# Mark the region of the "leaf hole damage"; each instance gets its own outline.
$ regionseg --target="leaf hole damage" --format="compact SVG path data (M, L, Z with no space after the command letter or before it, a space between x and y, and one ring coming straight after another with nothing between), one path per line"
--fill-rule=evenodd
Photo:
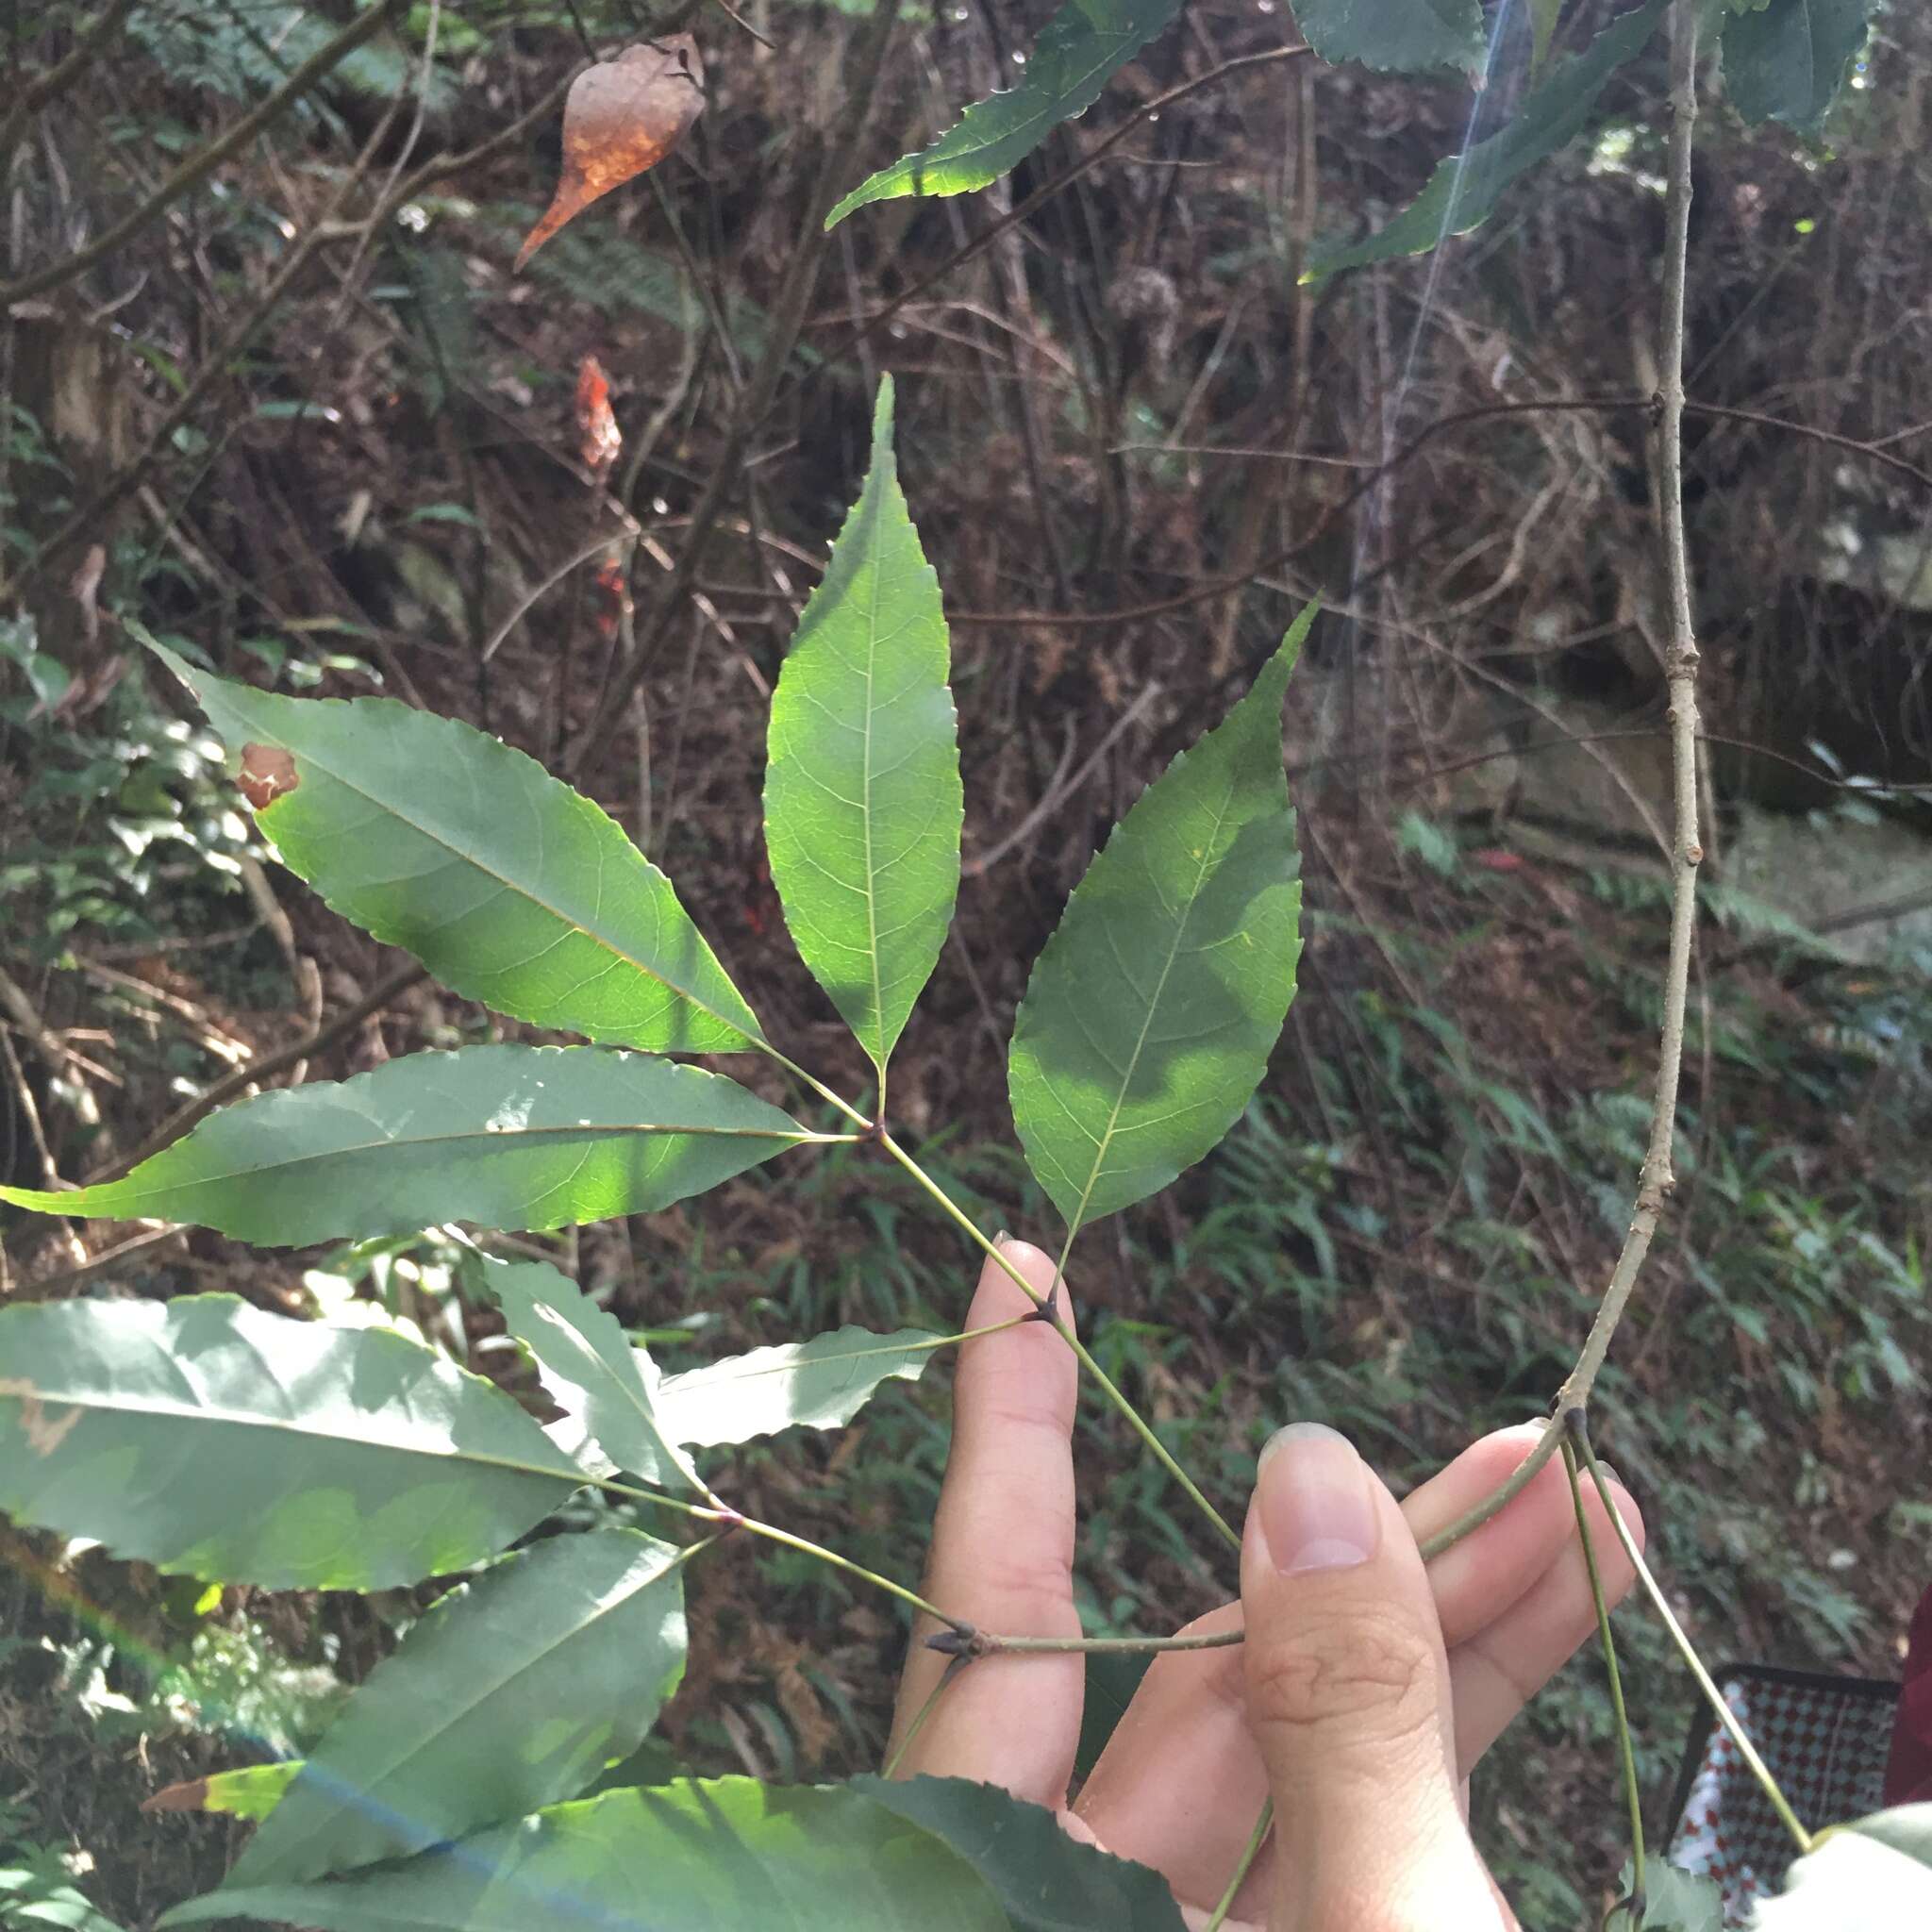
M243 747L237 783L251 808L258 812L297 788L301 781L292 756L282 748L250 742Z

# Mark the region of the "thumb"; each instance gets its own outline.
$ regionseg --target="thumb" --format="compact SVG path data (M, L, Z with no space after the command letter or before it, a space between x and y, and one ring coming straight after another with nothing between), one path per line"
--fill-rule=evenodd
M1273 1932L1435 1932L1438 1927L1492 1927L1501 1923L1495 1895L1464 1827L1453 1769L1454 1738L1444 1645L1423 1560L1393 1497L1341 1435L1316 1424L1284 1427L1264 1447L1245 1528L1241 1564L1249 1722L1266 1766L1276 1814Z

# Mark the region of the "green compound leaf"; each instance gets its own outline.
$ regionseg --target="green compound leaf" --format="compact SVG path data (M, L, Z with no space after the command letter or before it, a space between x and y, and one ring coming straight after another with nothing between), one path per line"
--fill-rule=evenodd
M1323 60L1335 64L1353 60L1380 71L1416 72L1454 66L1479 75L1486 56L1481 0L1296 0L1294 17L1309 45Z
M908 1329L882 1335L856 1326L823 1334L804 1342L762 1348L665 1378L658 1398L658 1417L665 1433L681 1444L703 1446L737 1443L792 1426L833 1428L848 1424L886 1379L916 1380L938 1349L953 1339Z
M260 1245L290 1246L408 1232L446 1221L508 1230L540 1230L665 1208L813 1137L780 1111L722 1076L666 1060L591 1048L537 1048L504 1045L410 1056L348 1080L269 1092L219 1112L118 1180L66 1192L0 1189L0 1198L48 1213L192 1222Z
M1504 191L1528 169L1567 144L1583 127L1601 92L1614 72L1642 49L1666 11L1670 0L1647 0L1647 4L1623 16L1597 36L1581 54L1555 60L1507 125L1460 156L1441 161L1417 200L1376 234L1352 245L1316 244L1302 280L1310 284L1343 269L1430 251L1449 237L1472 231L1490 216Z
M531 1024L658 1053L737 1050L763 1038L757 1021L661 874L605 812L524 755L473 727L385 699L319 700L281 697L213 677L136 631L200 701L283 863L312 885L334 909L380 940L407 948L453 991Z
M580 1420L593 1443L614 1467L667 1488L694 1488L693 1473L662 1418L661 1374L646 1351L632 1345L619 1323L550 1263L483 1258L483 1284L498 1300L510 1333L526 1344L536 1360L544 1391L564 1409Z
M1842 88L1851 62L1865 44L1878 0L1772 0L1760 9L1733 13L1724 20L1721 40L1724 91L1733 107L1750 124L1779 121L1806 134L1816 134Z
M834 207L824 225L828 230L856 209L873 202L913 195L951 195L985 188L1017 164L1058 124L1087 111L1114 73L1175 19L1181 0L1068 0L1042 29L1017 87L970 106L957 125L927 148L905 157L870 177Z
M1315 611L1308 608L1231 714L1143 791L1088 870L1036 964L1016 1024L1008 1059L1009 1098L1028 1165L1073 1231L1162 1189L1221 1140L1252 1096L1293 996L1299 945L1300 872L1282 760L1281 705L1290 674Z
M610 1932L1011 1932L991 1888L943 1841L845 1787L786 1788L736 1777L616 1790L578 1803L557 1806L394 1867L331 1881L225 1889L175 1908L158 1923L169 1927L234 1918L295 1924L323 1932L531 1932L531 1927L606 1928Z
M0 1309L0 1507L21 1522L102 1542L117 1555L210 1580L283 1589L382 1589L471 1566L499 1552L562 1503L584 1478L509 1395L390 1329L345 1330L266 1314L229 1295L198 1295L165 1303L78 1301Z
M642 1740L683 1673L687 1643L681 1568L685 1552L633 1530L608 1529L561 1537L505 1559L435 1605L360 1686L232 1869L231 1887L300 1881L408 1854L575 1795Z
M883 1076L885 1065L944 941L958 887L962 797L954 706L948 685L948 636L936 575L925 560L897 480L892 440L893 388L886 377L877 396L871 464L861 494L837 539L825 576L808 604L772 700L764 825L772 875L798 950Z
M1050 1812L995 1787L964 1779L921 1776L900 1781L861 1775L851 1788L939 1837L963 1857L996 1895L1016 1932L1184 1932L1183 1917L1165 1880L1152 1870L1071 1839Z

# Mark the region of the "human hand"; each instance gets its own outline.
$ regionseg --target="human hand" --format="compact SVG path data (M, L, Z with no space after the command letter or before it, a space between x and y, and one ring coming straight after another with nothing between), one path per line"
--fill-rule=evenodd
M1499 1515L1424 1569L1416 1545L1500 1486L1536 1441L1534 1425L1481 1440L1399 1505L1341 1438L1324 1430L1289 1432L1270 1445L1248 1517L1241 1563L1243 1598L1190 1624L1194 1632L1248 1626L1242 1645L1158 1656L1089 1779L1068 1802L1083 1700L1084 1660L1079 1655L991 1656L974 1663L945 1691L895 1769L991 1782L1057 1811L1071 1833L1159 1870L1195 1924L1223 1895L1265 1800L1275 1802L1275 1831L1238 1895L1229 1932L1265 1923L1272 1932L1401 1932L1513 1924L1466 1834L1461 1780L1526 1703L1594 1631L1594 1613L1565 1476L1554 1461ZM1079 1636L1072 1589L1075 1502L1071 1448L1078 1365L1046 1324L1029 1324L963 1344L956 1385L954 1435L924 1588L928 1601L987 1631L1003 1635ZM894 1747L937 1685L946 1660L916 1641L899 1688ZM1022 1291L989 1262L966 1325L986 1326L1026 1310ZM1618 1601L1634 1579L1597 1499L1586 1499L1607 1596ZM1051 1259L1021 1242L1005 1253L1042 1294L1052 1283ZM1642 1542L1637 1507L1613 1484L1623 1517Z

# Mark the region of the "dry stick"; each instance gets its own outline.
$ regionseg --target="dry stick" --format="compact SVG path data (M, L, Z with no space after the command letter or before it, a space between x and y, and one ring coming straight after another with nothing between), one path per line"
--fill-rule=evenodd
M425 967L412 960L391 973L360 1000L305 1037L233 1070L194 1100L182 1106L130 1154L90 1178L89 1185L99 1185L121 1177L137 1163L164 1147L238 1092L307 1058L317 1056L427 974Z
M1583 1412L1645 1258L1674 1180L1672 1160L1699 863L1696 679L1698 661L1682 500L1683 342L1696 75L1695 0L1680 0L1674 10L1663 291L1657 361L1660 377L1652 455L1670 610L1670 638L1666 667L1674 787L1674 891L1658 1066L1648 1141L1628 1231L1586 1342L1554 1404L1557 1417ZM1507 1483L1422 1546L1425 1558L1437 1556L1490 1520L1526 1486L1565 1439L1563 1427L1550 1427Z
M28 118L60 96L81 76L95 54L133 10L139 0L112 0L112 4L84 29L68 55L38 79L28 84L0 125L0 175L9 166L12 151Z
M365 221L337 226L332 213L374 160L377 140L373 137L352 168L326 218L315 224L290 255L252 310L241 318L208 356L190 385L150 434L141 450L39 548L11 584L0 579L0 601L18 594L25 583L77 539L98 527L101 520L136 488L233 358L270 320L297 275L322 247L371 232L429 185L480 162L515 141L559 104L579 70L575 67L527 111L493 136L460 154L425 163L387 193Z
M1081 788L1100 761L1154 699L1161 694L1162 686L1151 680L1109 727L1097 745L1072 776L1061 783L1058 773L1039 802L1013 829L981 852L966 859L961 866L962 880L981 876L1027 838Z
M77 253L0 288L0 309L70 280L117 250L236 153L350 53L382 30L401 8L404 0L379 0L379 4L358 19L299 65L280 88L221 137L187 159L170 175L145 202Z
M858 43L856 79L847 98L845 136L823 174L810 229L794 256L775 307L771 332L758 363L733 413L730 429L690 519L690 533L670 576L658 594L629 658L614 671L567 768L575 773L590 768L627 712L631 691L640 684L666 631L676 617L698 573L712 529L741 476L748 445L772 407L814 289L825 244L823 218L853 167L865 134L897 10L897 0L882 0Z
M1087 172L1141 124L1171 105L1238 72L1297 58L1309 52L1305 43L1237 58L1139 105L1090 151L961 246L942 263L865 319L862 324L826 352L823 367L832 367L890 318L978 254Z
M1618 394L1541 399L1479 406L1435 419L1386 459L1363 470L1359 481L1324 513L1306 536L1244 571L1209 579L1180 591L1134 606L1100 611L950 611L947 620L954 625L1024 626L1077 626L1110 625L1162 615L1215 599L1289 563L1314 547L1341 516L1370 493L1387 474L1407 463L1434 440L1450 429L1496 417L1541 412L1572 411L1658 410L1659 398ZM1932 491L1932 473L1906 462L1879 447L1787 419L1684 401L1679 387L1678 412L1746 421L1845 449L1900 472ZM1292 459L1296 453L1282 452L1283 459Z
M141 1254L192 1231L186 1224L175 1224L148 1229L76 1265L23 1284L36 1299L49 1299L111 1270Z

